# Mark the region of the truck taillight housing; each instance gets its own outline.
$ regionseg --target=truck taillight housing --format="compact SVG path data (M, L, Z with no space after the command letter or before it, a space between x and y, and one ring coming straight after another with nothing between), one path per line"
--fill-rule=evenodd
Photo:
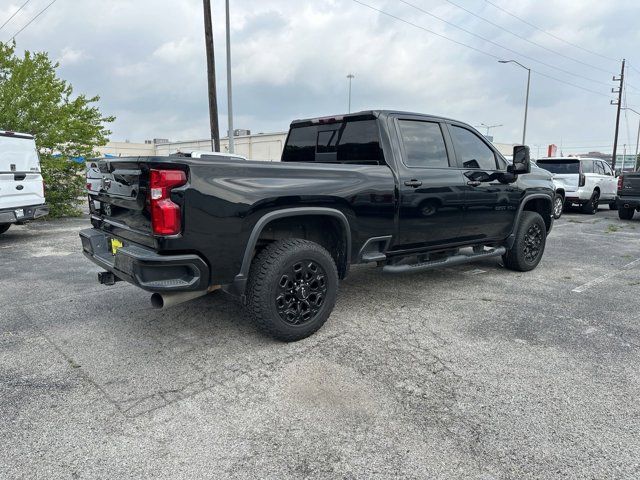
M617 183L617 190L620 191L624 188L623 187L624 179L622 175L621 174L618 178Z
M149 198L149 202L151 217L152 229L154 234L159 235L175 235L181 232L181 207L171 200L171 189L184 185L187 181L185 172L178 170L164 170L150 169Z
M582 173L580 173L579 176L579 187L581 187L585 186L586 182L586 176Z

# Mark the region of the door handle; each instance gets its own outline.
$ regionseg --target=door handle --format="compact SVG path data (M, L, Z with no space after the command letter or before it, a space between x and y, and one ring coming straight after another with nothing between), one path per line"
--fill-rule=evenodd
M416 179L411 179L413 180L405 181L404 184L406 186L412 187L416 188L421 186L423 182Z
M468 180L467 185L476 187L481 185L483 183L479 181L469 181Z

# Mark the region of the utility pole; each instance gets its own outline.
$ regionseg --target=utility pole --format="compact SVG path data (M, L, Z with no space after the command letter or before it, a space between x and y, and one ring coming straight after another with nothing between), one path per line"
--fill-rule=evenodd
M217 95L215 69L214 48L210 0L203 0L205 37L207 65L209 107L211 139L213 152L220 152L220 144L218 118Z
M612 93L619 93L617 103L613 100L610 101L610 104L617 105L617 110L615 128L614 141L612 159L612 169L615 173L615 166L616 160L619 129L620 114L622 105L622 94L624 83L624 79L625 59L623 59L622 62L620 77L613 76L612 80L620 82L620 86L616 92L616 88L612 88Z
M228 118L228 131L229 129L228 137L229 153L234 153L234 133L233 118L232 95L231 68L231 58L230 35L230 23L229 0L226 0L226 48L227 70L227 84Z
M348 113L351 113L351 99L352 83L352 79L356 76L351 73L350 72L347 76L347 77L349 81L348 94Z

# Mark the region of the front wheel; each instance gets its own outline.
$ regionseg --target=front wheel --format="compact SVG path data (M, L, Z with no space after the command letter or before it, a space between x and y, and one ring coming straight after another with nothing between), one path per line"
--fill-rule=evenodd
M582 206L582 212L589 214L594 214L598 211L599 201L600 195L598 191L594 191L589 201Z
M539 213L531 211L523 211L518 225L516 230L514 243L511 249L507 251L503 257L505 267L512 270L523 271L528 271L536 268L543 255L546 243L546 226L542 217Z
M300 340L314 334L326 321L334 308L338 286L338 275L335 263L328 251L316 243L301 239L287 239L274 242L263 249L253 260L247 288L247 310L258 327L275 338L288 342Z
M9 223L5 224L0 224L0 234L2 234L4 233L10 228L11 224Z
M558 219L562 216L564 205L564 200L562 196L561 195L557 195L554 200L553 209L553 215L554 219Z
M618 215L620 219L625 220L630 220L634 217L635 210L634 208L626 207L620 207L618 210Z

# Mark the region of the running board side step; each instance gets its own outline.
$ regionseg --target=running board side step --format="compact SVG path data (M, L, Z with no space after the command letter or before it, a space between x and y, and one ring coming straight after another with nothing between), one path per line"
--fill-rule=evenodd
M462 254L458 254L448 257L442 259L412 264L390 265L383 266L383 272L390 273L400 273L417 272L435 268L445 267L473 262L477 260L500 256L504 255L506 252L506 247L499 247L479 253L475 253L467 255Z

